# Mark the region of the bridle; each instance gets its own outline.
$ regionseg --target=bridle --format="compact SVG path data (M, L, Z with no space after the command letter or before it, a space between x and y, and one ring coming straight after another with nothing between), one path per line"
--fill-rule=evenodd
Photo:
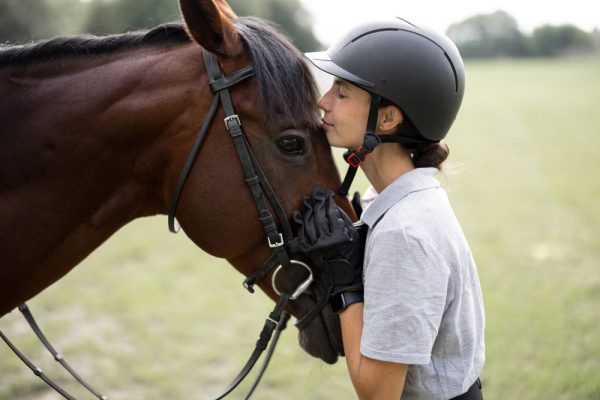
M265 263L243 282L244 287L251 293L255 292L253 286L261 281L273 270L271 282L274 291L279 296L274 308L265 321L254 350L244 367L229 385L214 400L222 399L230 393L239 385L252 369L273 338L262 366L245 397L247 400L252 395L267 367L281 332L286 326L289 316L284 310L288 302L297 298L306 291L313 281L313 271L306 263L289 258L289 245L295 240L292 229L280 202L263 172L247 141L242 128L240 118L235 112L229 90L233 86L254 76L254 70L252 64L227 76L223 72L215 56L210 52L202 51L212 93L212 102L178 179L171 200L168 212L168 228L173 233L179 232L179 226L175 218L177 206L185 184L200 150L203 140L220 104L222 105L225 114L224 123L233 142L243 170L244 176L254 201L272 253ZM79 383L100 400L108 399L83 380L51 345L42 332L26 304L18 307L38 338L54 357ZM298 285L292 293L278 290L275 276L293 265L300 266L308 271L308 277ZM48 377L18 350L0 330L0 336L20 359L41 379L65 398L71 400L75 398ZM300 330L316 317L327 303L327 296L323 296L296 324ZM281 227L281 232L270 210L272 209Z
M204 51L203 54L213 98L207 114L178 179L172 196L168 214L168 225L171 232L176 233L179 229L175 216L178 203L182 192L197 156L209 126L213 120L220 102L225 112L224 123L233 142L243 171L245 181L248 186L257 209L259 218L267 237L268 244L273 251L281 265L289 265L290 261L286 248L287 244L293 240L293 233L285 212L265 175L262 170L247 141L242 128L240 118L235 112L231 98L229 88L254 76L254 71L251 65L235 72L228 76L225 76L215 56L211 53ZM246 280L244 286L252 292L252 286L259 281L251 277ZM281 233L270 211L271 206L282 228Z
M234 390L250 371L266 347L274 330L277 329L276 339L289 316L284 310L289 300L295 300L313 283L313 271L308 265L300 261L291 259L288 250L290 243L294 240L293 232L285 212L252 151L245 137L239 116L235 112L229 88L254 76L254 70L252 64L229 75L225 76L215 56L211 53L204 51L203 54L213 98L207 115L185 163L184 168L177 182L170 204L168 218L169 231L176 233L178 228L175 218L177 205L187 178L196 159L205 135L220 103L225 113L224 123L233 142L243 171L244 177L256 206L272 254L262 266L243 282L244 287L251 293L255 293L253 286L261 281L274 269L271 283L275 292L280 296L273 310L266 320L258 340L254 351L243 369L228 387L214 399L221 399ZM277 273L293 265L299 265L308 271L308 276L291 294L278 290L275 281ZM327 299L321 301L296 324L300 328L307 325L323 308ZM265 370L272 353L270 349L262 368L246 398L250 396ZM274 212L281 227L281 233L276 223L270 209ZM274 349L276 340L271 344Z

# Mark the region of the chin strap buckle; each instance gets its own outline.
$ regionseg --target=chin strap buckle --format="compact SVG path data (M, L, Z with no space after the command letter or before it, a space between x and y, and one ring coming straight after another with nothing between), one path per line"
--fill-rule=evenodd
M359 154L363 147L361 146L358 150L352 151L348 153L346 153L345 158L346 162L351 166L354 168L358 168L359 166L366 157L366 153L362 160L358 154Z
M365 132L364 143L356 150L350 150L345 153L344 157L347 163L354 168L358 168L360 165L373 150L382 142L380 137L374 133L370 132Z

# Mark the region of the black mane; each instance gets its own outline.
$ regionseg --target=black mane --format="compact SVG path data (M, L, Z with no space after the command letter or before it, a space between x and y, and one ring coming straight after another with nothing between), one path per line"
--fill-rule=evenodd
M83 35L71 37L59 37L25 45L5 47L0 46L0 67L23 66L71 57L87 57L96 55L109 54L121 51L147 46L156 46L189 42L191 40L180 23L167 23L159 26L151 30L104 36Z
M272 25L258 18L250 17L241 17L233 22L252 58L256 76L259 86L265 114L265 122L273 127L275 122L271 116L277 115L292 124L308 123L315 125L307 127L296 126L294 127L316 129L317 121L315 107L317 96L316 85L303 55L295 47L288 38ZM20 46L0 47L0 68L25 66L67 58L90 57L149 46L171 46L191 41L182 23L168 23L149 30L101 37L89 35L84 35L73 37L60 37Z

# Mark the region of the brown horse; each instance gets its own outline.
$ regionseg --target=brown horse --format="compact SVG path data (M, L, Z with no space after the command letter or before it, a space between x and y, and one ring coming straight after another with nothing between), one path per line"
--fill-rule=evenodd
M0 251L0 317L62 277L122 226L139 217L166 213L177 180L211 101L211 91L202 54L203 49L215 54L226 75L253 64L256 76L231 88L233 102L250 146L288 216L315 185L335 190L341 183L325 138L320 129L314 81L302 55L273 26L254 18L238 18L224 1L202 0L179 0L185 25L168 24L149 31L100 38L87 36L54 39L22 47L10 47L0 50ZM246 277L260 267L271 253L233 144L223 122L223 112L220 108L209 129L182 193L177 210L177 218L188 237L206 252L227 260ZM299 333L301 345L310 354L332 364L342 352L338 322L327 307ZM316 304L316 287L289 304L288 311L300 318ZM259 284L270 297L276 296L267 278ZM339 197L338 204L348 212L353 213L347 200Z

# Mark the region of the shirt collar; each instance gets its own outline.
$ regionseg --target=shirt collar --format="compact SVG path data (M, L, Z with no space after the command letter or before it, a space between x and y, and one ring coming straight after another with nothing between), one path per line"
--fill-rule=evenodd
M402 175L385 188L373 201L363 213L361 219L365 223L371 228L392 206L411 193L432 188L438 188L440 185L434 176L440 171L436 168L431 167L429 168L416 168Z

